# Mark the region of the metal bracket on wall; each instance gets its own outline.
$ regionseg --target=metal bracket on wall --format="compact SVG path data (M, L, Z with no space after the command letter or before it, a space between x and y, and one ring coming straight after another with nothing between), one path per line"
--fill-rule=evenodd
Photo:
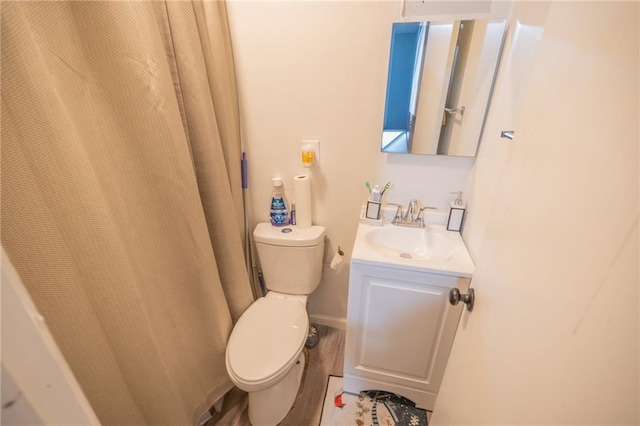
M455 114L459 113L462 117L464 114L465 110L465 106L461 106L461 107L453 109L451 108L444 108L445 112L449 114Z
M501 138L506 138L510 140L513 140L515 132L513 131L502 131L501 134Z

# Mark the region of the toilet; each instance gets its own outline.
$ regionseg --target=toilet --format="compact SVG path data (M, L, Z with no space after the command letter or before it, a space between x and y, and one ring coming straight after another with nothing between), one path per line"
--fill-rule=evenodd
M290 410L297 395L305 365L304 348L308 333L309 321L306 309L307 297L317 288L322 274L325 228L321 226L300 229L295 226L276 227L268 223L259 223L255 229L253 235L265 283L268 293L254 302L241 316L234 327L227 345L225 358L228 375L236 386L249 393L248 411L250 423L255 426L273 426L281 422Z

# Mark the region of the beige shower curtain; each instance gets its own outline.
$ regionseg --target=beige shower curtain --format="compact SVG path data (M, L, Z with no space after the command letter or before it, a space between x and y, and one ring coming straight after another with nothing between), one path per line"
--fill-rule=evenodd
M1 2L2 28L1 216L2 243L101 421L105 424L193 424L213 402L231 388L224 364L225 345L234 321L253 300L243 258L239 131L235 78L224 2L159 2L9 2Z

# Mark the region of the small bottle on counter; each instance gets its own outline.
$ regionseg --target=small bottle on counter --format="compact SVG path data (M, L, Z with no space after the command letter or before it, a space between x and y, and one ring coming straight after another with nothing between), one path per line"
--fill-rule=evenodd
M290 223L292 225L296 225L296 210L295 203L292 202L291 206Z

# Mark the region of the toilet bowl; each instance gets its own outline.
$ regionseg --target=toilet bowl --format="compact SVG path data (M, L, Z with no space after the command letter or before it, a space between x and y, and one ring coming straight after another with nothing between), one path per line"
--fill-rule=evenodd
M302 229L295 226L275 227L268 223L260 223L255 229L253 235L268 293L254 302L241 316L235 325L227 344L225 360L228 374L233 383L249 395L248 414L252 426L275 426L283 420L291 408L298 393L305 365L303 350L309 330L309 321L306 309L307 298L317 287L321 278L324 247L324 227L318 226Z
M305 358L302 352L307 337L309 322L306 310L306 296L280 294L276 292L269 292L266 297L260 298L245 311L235 326L228 342L225 360L228 373L235 386L249 393L249 419L254 426L276 425L286 416L296 397L304 370Z

